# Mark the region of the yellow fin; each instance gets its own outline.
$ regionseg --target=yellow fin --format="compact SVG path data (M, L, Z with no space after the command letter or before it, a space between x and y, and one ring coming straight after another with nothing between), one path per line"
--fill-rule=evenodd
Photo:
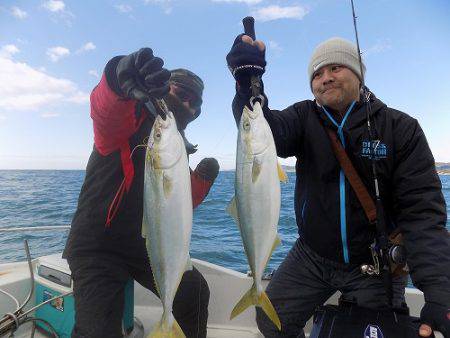
M252 285L252 286L244 295L235 306L232 311L230 316L230 320L232 319L241 313L245 310L252 305L255 305L256 301L255 303L256 289L255 284Z
M258 304L263 310L272 322L275 324L279 331L281 331L281 323L279 318L276 312L267 295L264 291L262 291L260 297L258 297Z
M280 164L279 163L278 161L277 164L278 176L280 180L281 181L285 183L288 181L288 178L286 174L283 170Z
M170 195L172 191L172 181L169 177L164 174L163 175L163 189L165 198L168 198Z
M186 338L186 337L181 328L177 322L174 317L172 327L168 327L167 323L161 322L161 320L147 338Z
M237 223L239 224L239 220L238 215L236 201L236 197L234 196L230 202L227 208L227 212L231 215L236 222Z
M273 252L276 248L277 246L281 244L281 240L278 234L277 234L274 241L271 251L270 256L271 256Z
M281 240L278 234L277 234L272 247L270 253L267 258L265 265L266 267L274 251L279 244L281 244Z
M261 171L261 163L254 158L253 160L252 169L252 183L255 183L258 178Z
M230 320L237 316L245 310L252 305L260 306L269 318L277 327L281 332L281 323L277 314L266 293L263 290L258 298L255 284L253 284L251 288L246 293L239 301L233 309L230 316Z

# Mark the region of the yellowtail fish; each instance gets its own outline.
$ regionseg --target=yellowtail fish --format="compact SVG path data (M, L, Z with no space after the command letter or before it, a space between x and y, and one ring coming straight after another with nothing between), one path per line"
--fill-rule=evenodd
M193 213L190 174L184 142L177 128L173 114L169 111L165 121L158 115L155 121L149 137L145 160L142 236L146 239L146 245L155 282L163 307L163 313L162 318L148 337L186 337L172 314L173 301L182 277L185 271L192 268L189 255Z
M239 124L236 160L235 195L228 208L229 213L233 216L239 227L245 251L253 278L253 285L232 310L231 319L238 315L251 305L260 306L277 327L281 331L281 323L275 310L262 287L262 275L273 251L280 242L277 232L280 208L280 179L284 181L288 179L278 164L276 150L271 130L265 118L260 104L256 101L252 111L245 106Z

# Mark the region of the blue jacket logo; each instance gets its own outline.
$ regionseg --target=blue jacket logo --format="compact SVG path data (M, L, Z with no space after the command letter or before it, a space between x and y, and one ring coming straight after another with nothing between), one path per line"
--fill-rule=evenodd
M382 338L384 337L382 332L380 328L376 325L369 324L366 328L364 334L364 338Z
M373 141L363 141L362 144L361 152L361 156L371 159L373 155L375 160L387 158L387 146L379 140L375 140Z

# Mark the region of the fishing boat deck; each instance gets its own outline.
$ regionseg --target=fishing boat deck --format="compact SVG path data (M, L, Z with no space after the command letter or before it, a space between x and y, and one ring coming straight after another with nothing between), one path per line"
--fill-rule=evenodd
M245 274L203 261L193 259L193 263L196 267L205 277L210 288L210 295L208 329L208 337L213 338L231 337L240 338L251 338L262 337L256 326L254 308L249 309L231 321L228 319L234 305L252 284L252 279ZM25 300L30 287L30 276L27 262L0 264L0 288L15 296L21 303ZM135 283L134 294L134 314L144 326L145 336L149 333L156 322L160 319L162 312L161 304L158 298L139 284ZM423 295L418 289L407 288L406 294L407 302L411 310L411 315L418 316L424 301ZM0 293L0 316L15 309L15 303L4 295ZM28 323L21 326L15 333L14 337L30 337L32 325ZM60 261L61 254L38 258L32 261L34 272L36 267L42 259ZM328 303L336 303L339 294L336 294L329 299ZM27 309L34 305L34 294L26 308ZM35 337L48 337L37 331ZM311 323L309 321L305 331L310 332Z

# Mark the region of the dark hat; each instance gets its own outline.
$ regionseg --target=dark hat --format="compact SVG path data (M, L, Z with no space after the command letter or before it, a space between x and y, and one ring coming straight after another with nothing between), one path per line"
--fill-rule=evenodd
M169 80L169 83L183 88L191 91L200 97L201 99L204 87L204 84L200 77L190 71L185 69L180 68L178 69L171 70L171 76Z

